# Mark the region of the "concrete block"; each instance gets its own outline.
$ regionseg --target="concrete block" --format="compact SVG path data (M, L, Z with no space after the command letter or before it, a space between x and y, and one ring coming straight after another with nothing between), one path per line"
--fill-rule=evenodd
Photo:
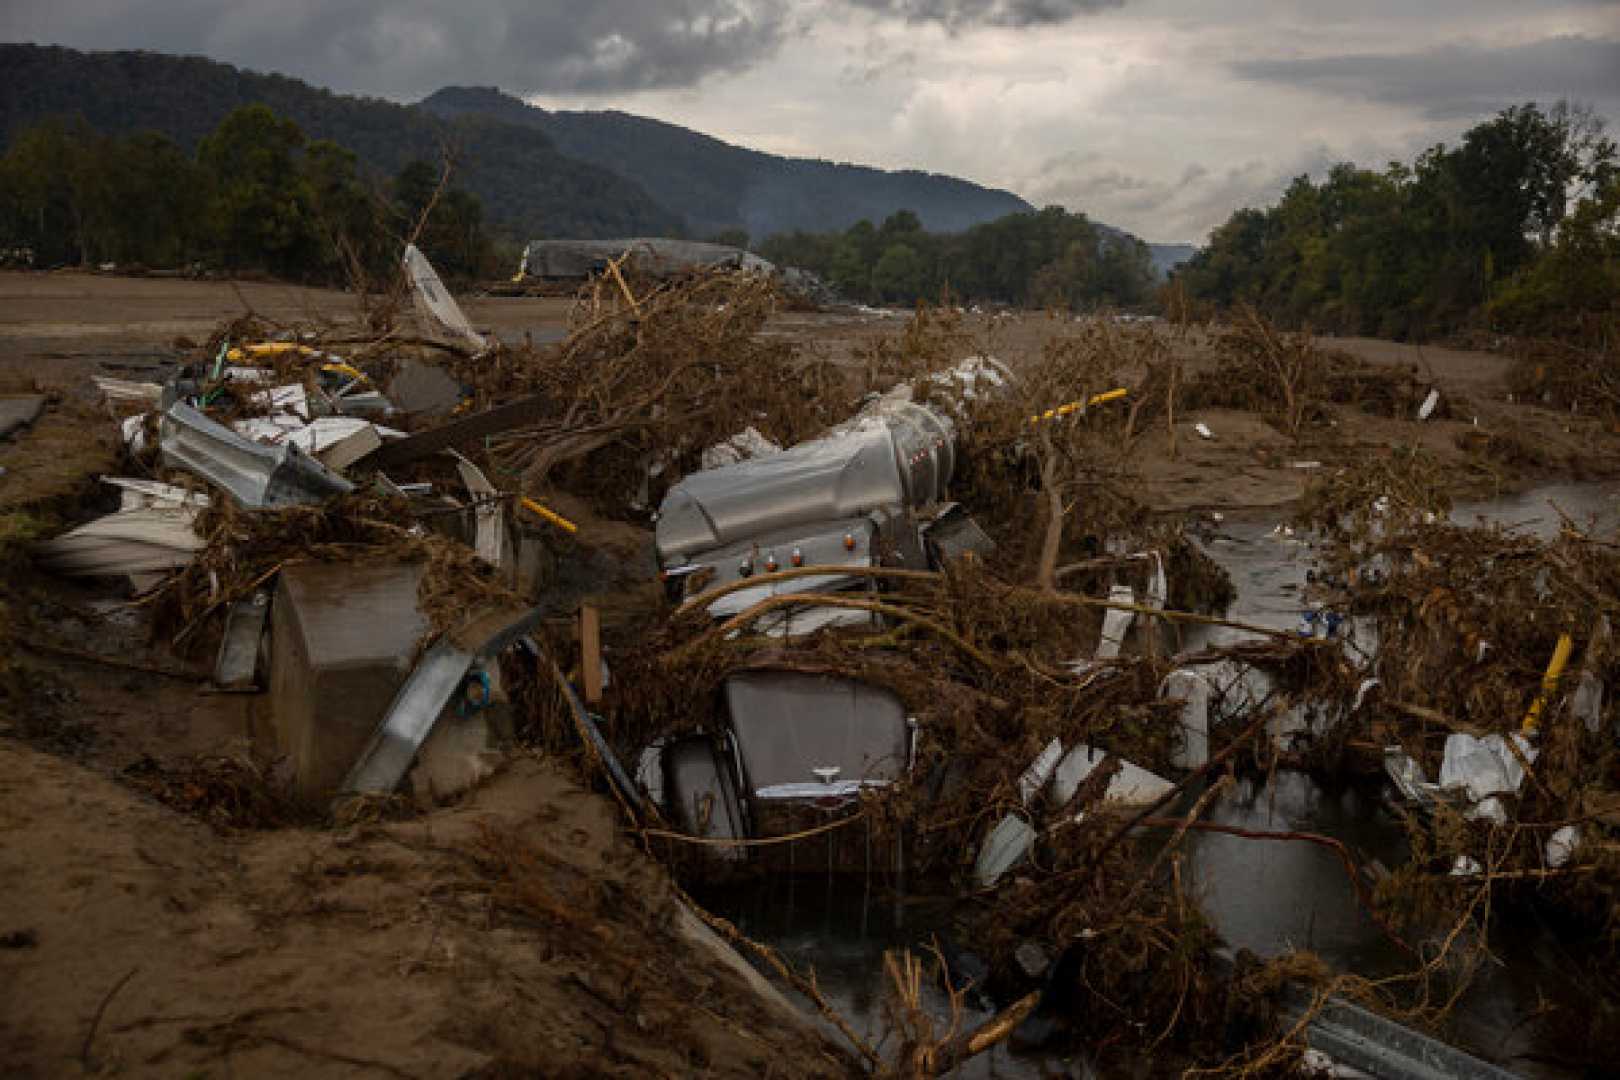
M298 794L319 801L333 794L370 739L410 669L417 645L429 627L417 609L416 594L423 568L421 564L306 563L283 570L272 609L271 724L278 753L287 758Z

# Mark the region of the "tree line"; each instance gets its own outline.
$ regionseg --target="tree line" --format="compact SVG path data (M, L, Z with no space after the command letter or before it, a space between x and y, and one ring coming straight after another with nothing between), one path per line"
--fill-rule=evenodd
M116 264L152 268L202 267L263 271L286 279L317 282L377 280L393 272L403 243L432 204L417 242L443 274L468 277L491 273L493 256L478 198L444 182L442 167L423 160L411 161L386 183L362 175L354 153L330 140L308 140L298 126L260 103L233 110L188 154L166 135L149 131L117 136L98 133L82 120L50 118L28 127L12 140L0 162L0 251L11 261L40 266Z
M1085 216L1055 206L1036 212L1014 213L955 234L925 232L916 213L901 209L876 226L863 219L842 232L812 233L798 231L772 236L761 244L758 253L777 264L799 266L817 273L848 298L872 302L913 302L949 294L969 303L992 302L1035 307L1085 308L1139 306L1152 300L1154 280L1149 249L1139 239L1091 223Z
M1620 167L1602 121L1589 110L1562 102L1545 109L1533 103L1512 107L1467 131L1458 146L1436 145L1408 164L1395 161L1380 173L1343 162L1318 183L1302 175L1267 209L1241 209L1213 232L1209 245L1175 274L1190 298L1225 307L1246 303L1283 322L1348 333L1422 339L1474 328L1577 337L1620 327Z

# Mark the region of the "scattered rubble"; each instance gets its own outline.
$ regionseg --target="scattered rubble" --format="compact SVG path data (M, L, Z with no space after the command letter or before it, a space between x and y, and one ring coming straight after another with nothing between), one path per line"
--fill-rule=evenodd
M253 718L254 753L132 768L127 783L220 829L388 825L402 837L413 815L489 791L496 773L536 752L571 764L617 803L619 828L681 878L791 872L812 843L817 871L858 873L901 895L919 882L956 898L964 938L988 966L981 989L1004 1011L969 1034L921 1009L922 960L891 956L895 1045L874 1047L847 1029L851 1058L825 1053L806 1071L933 1075L1022 1032L1059 1028L1107 1062L1158 1057L1232 1075L1300 1069L1310 1023L1343 1027L1361 1004L1431 1029L1460 979L1429 956L1485 922L1492 898L1538 905L1597 942L1582 978L1612 979L1620 866L1610 832L1620 821L1610 616L1620 611L1620 547L1568 520L1553 540L1451 523L1444 479L1423 453L1398 451L1358 465L1282 458L1311 484L1297 516L1274 536L1315 559L1296 630L1224 619L1234 585L1201 547L1198 524L1155 515L1135 496L1130 447L1161 416L1173 445L1178 415L1211 404L1259 411L1296 444L1337 405L1434 424L1456 403L1415 373L1360 365L1247 313L1220 334L1215 370L1186 379L1160 325L1103 319L1072 326L1029 364L1003 365L948 314L924 312L845 367L821 363L758 331L783 299L778 284L743 260L641 273L613 252L578 296L567 338L541 347L478 332L418 250L406 248L418 334L234 323L156 382L95 381L127 452L116 511L25 542L43 572L124 581L156 645L209 668L210 691L264 697ZM1370 918L1422 962L1405 982L1334 975L1307 954L1229 961L1182 872L1178 846L1231 784L1285 767L1390 777L1413 855L1374 883L1345 844L1303 832L1248 837L1332 847ZM556 893L530 840L508 831L484 833L469 857L493 912L581 927L604 901L589 884ZM648 938L695 917L771 964L770 953L661 892L638 917ZM580 606L607 560L620 575L612 619ZM1607 1004L1583 1019L1592 1040L1615 1040L1620 1027ZM550 277L566 252L533 244L525 270ZM812 982L783 971L831 1022L841 1023ZM592 550L629 533L645 561ZM1188 647L1189 629L1230 631Z

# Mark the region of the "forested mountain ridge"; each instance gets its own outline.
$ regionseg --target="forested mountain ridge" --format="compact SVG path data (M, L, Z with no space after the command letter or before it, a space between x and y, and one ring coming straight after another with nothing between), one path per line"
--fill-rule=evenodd
M190 151L234 109L257 101L295 122L311 139L329 139L356 152L363 168L380 177L393 175L412 160L436 160L447 143L458 152L458 182L482 201L489 223L517 240L540 236L707 235L741 227L756 239L791 228L840 229L863 217L878 220L900 209L913 209L932 230L952 231L1031 207L1015 195L945 176L785 158L730 145L678 126L616 112L545 112L495 90L445 89L416 108L378 99L337 94L285 76L255 73L206 59L134 51L89 53L56 46L0 44L0 150L24 129L47 117L81 117L96 131L116 135L158 130Z
M893 171L816 159L790 158L740 147L680 126L616 111L551 111L534 107L495 88L446 87L421 102L419 107L442 117L480 116L539 129L565 154L611 169L641 185L663 205L685 218L693 235L705 236L741 228L757 242L771 235L797 230L820 232L841 230L863 219L876 222L901 209L913 211L930 232L951 233L1010 214L1030 212L1034 207L1014 194L953 177L912 170Z
M684 223L631 180L563 153L540 130L474 116L451 120L378 99L338 95L285 76L257 74L205 59L140 52L87 53L60 47L0 44L0 150L8 146L24 129L48 117L82 117L94 130L115 135L150 130L167 134L189 152L228 115L241 106L260 102L295 122L310 139L329 139L355 152L363 168L380 178L393 176L413 160L437 161L445 144L455 147L458 160L456 182L481 199L489 222L519 239L543 235L602 236L660 234L679 230Z

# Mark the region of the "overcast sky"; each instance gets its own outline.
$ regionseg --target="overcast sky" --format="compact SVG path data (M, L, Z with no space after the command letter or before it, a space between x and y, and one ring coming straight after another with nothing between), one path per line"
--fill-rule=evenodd
M495 85L546 107L616 108L676 122L737 143L775 152L942 172L1009 189L1038 205L1059 203L1154 241L1200 241L1236 208L1273 200L1289 178L1345 159L1376 167L1457 135L1511 103L1567 97L1590 104L1620 127L1620 0L927 0L0 0L0 38L98 49L137 48L204 55L261 71L281 71L336 90L412 101L446 84Z

